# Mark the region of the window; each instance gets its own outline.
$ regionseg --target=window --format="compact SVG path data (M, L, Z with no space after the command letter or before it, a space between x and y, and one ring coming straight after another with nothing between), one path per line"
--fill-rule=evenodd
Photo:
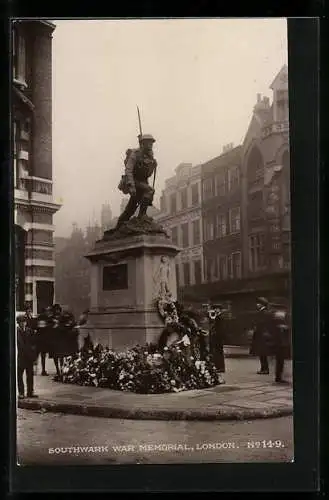
M23 83L26 83L26 43L25 38L14 29L13 32L13 77Z
M213 240L214 238L214 226L213 217L210 215L209 215L205 217L204 224L204 229L205 241Z
M177 287L181 286L180 285L180 274L179 265L177 264L175 264L176 274Z
M177 226L171 228L171 234L172 242L176 245L178 245L178 230Z
M199 219L192 222L193 236L193 245L198 245L201 243L200 226L200 221Z
M234 252L229 256L228 263L228 273L230 278L233 279L237 279L241 278L241 252Z
M226 178L225 171L222 172L217 174L215 178L215 188L216 196L225 196L226 192Z
M197 261L194 261L194 279L196 285L201 284L202 280L202 275L201 260Z
M260 233L249 236L249 266L251 271L256 271L263 268L265 263L265 236L261 233Z
M190 263L188 262L183 264L183 268L184 284L186 286L190 285Z
M186 188L181 191L181 210L185 210L186 209L188 205L187 194L187 188Z
M217 264L215 259L209 257L205 259L205 269L206 281L208 282L212 282L216 280L217 278Z
M218 270L217 259L211 259L210 262L210 279L212 283L218 279Z
M229 213L230 215L230 233L236 233L240 232L240 207L235 207L237 208L232 208Z
M216 237L219 238L226 236L227 232L227 227L226 214L217 214L216 217Z
M203 185L203 196L204 200L210 199L213 195L213 179L211 178L204 180Z
M239 186L240 180L240 176L239 167L233 166L235 167L230 167L229 171L228 172L228 181L229 191L231 191L237 189Z
M249 158L247 165L247 172L248 184L250 188L255 182L256 183L263 178L264 174L263 159L259 150L256 146L252 151Z
M227 256L223 256L221 254L218 258L218 264L219 278L222 280L226 280L227 278L228 273L227 266Z
M19 159L18 161L20 143L19 139L20 135L20 122L17 120L14 121L13 139L14 149L13 153L14 157L14 170L15 188L18 188L19 182Z
M175 214L177 211L177 200L176 193L172 193L170 197L170 212L171 214Z
M13 78L16 78L17 70L17 36L16 31L14 28L12 31L12 55L13 73Z
M248 199L248 215L250 219L258 219L263 217L263 192L261 191L255 191L257 192L250 193Z
M185 248L189 246L189 242L188 227L188 223L186 223L181 225L182 243L182 247Z
M192 204L194 206L199 204L199 195L198 184L194 184L191 186Z

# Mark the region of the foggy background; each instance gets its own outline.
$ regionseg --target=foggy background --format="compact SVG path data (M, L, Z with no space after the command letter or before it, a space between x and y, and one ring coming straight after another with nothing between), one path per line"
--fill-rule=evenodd
M165 179L174 174L175 167L181 162L202 163L221 154L223 145L232 142L237 145L243 141L258 93L271 96L270 85L287 58L287 23L285 19L185 20L65 20L55 21L56 27L53 37L53 170L55 199L64 205L54 217L55 236L69 236L74 222L83 229L89 224L99 221L102 203L110 202L115 217L119 214L122 195L117 188L123 169L123 161L127 147L137 147L138 123L136 105L140 107L143 132L153 134L156 139L154 150L158 163L155 204L157 206Z

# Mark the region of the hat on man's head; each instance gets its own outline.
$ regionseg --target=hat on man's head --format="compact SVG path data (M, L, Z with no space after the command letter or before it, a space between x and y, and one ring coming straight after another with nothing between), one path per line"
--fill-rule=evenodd
M265 306L268 306L269 302L265 297L258 297L257 299L257 303Z
M150 141L155 142L155 141L154 137L150 134L139 134L138 137L138 139L140 143L146 141Z

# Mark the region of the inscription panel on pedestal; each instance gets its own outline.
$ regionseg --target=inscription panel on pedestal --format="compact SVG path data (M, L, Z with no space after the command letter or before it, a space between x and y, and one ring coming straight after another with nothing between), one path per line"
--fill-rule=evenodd
M123 290L128 289L128 268L127 264L118 264L120 265L104 266L103 271L103 291L119 290Z

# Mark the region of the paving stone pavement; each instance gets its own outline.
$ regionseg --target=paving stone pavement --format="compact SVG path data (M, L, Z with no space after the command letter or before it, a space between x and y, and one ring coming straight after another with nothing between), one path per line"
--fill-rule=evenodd
M27 399L18 401L18 406L22 408L67 413L100 416L111 418L122 418L168 420L220 420L262 418L267 418L293 414L293 390L292 383L286 386L278 385L273 382L273 374L268 376L257 375L258 360L251 358L244 359L227 359L225 378L226 384L207 389L186 391L178 393L145 395L92 387L84 387L53 382L52 377L35 376L35 389L39 397L38 399ZM291 363L286 363L285 378L291 382L292 369ZM51 373L51 364L47 370Z

